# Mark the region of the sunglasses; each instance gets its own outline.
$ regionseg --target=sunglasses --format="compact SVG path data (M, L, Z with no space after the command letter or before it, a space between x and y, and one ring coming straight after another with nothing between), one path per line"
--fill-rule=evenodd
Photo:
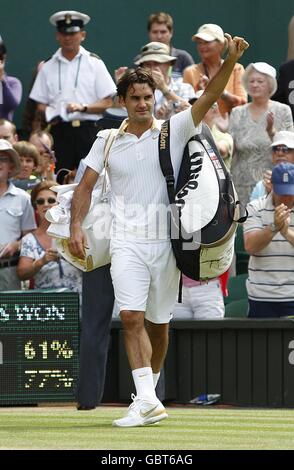
M47 202L49 204L54 204L56 203L56 199L53 197L49 197L48 199L42 198L37 199L36 202L37 205L43 205Z
M291 152L292 149L291 149L286 146L283 146L280 145L272 147L273 152L278 153L276 152L281 152L285 154Z

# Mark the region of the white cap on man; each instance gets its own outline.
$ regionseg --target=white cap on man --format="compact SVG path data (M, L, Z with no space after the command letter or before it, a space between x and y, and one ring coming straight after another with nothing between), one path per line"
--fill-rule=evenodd
M50 23L56 26L58 32L64 33L75 33L83 30L85 25L90 21L90 17L88 15L81 13L77 11L59 11L52 15L49 19Z
M283 145L289 148L290 149L294 149L294 132L290 131L280 131L276 133L273 139L273 141L271 145L272 148L278 146Z

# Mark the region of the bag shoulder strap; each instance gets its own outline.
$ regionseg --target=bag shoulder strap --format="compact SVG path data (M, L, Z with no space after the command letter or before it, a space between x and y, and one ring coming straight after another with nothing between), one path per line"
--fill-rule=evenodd
M166 182L168 195L170 204L175 204L175 181L174 172L171 160L170 151L170 121L168 120L162 124L159 140L159 156L160 166L164 177Z
M108 159L111 147L118 132L118 129L114 129L112 128L109 133L104 146L104 168L106 169L108 165Z

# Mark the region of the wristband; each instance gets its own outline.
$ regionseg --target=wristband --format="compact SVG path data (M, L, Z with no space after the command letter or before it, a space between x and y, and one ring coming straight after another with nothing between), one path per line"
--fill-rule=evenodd
M82 104L83 108L81 111L83 113L87 112L88 108L89 107L85 104Z

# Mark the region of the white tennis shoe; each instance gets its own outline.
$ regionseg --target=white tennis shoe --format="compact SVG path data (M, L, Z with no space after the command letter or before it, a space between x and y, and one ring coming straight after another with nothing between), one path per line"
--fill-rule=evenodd
M133 402L129 407L126 416L120 419L114 420L112 424L117 427L132 427L143 426L147 425L154 424L168 417L168 415L163 405L158 399L153 402L143 399L137 398L133 393L131 397Z

